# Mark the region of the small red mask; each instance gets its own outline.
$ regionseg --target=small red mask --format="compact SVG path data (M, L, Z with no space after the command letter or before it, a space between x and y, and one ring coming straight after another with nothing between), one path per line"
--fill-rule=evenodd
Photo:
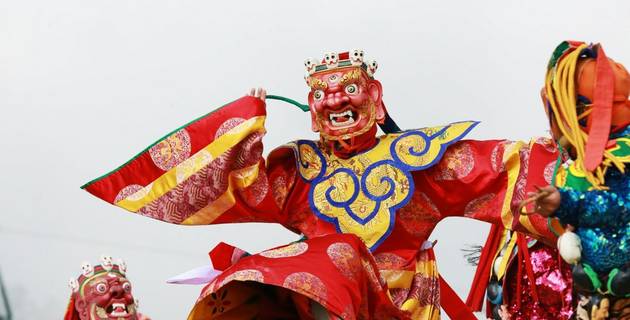
M103 264L93 267L88 263L82 264L82 275L77 279L70 279L70 285L72 292L71 303L66 315L65 319L96 320L137 320L136 303L132 293L132 287L130 281L125 277L126 267L123 261L118 264L113 264L110 257L105 257Z

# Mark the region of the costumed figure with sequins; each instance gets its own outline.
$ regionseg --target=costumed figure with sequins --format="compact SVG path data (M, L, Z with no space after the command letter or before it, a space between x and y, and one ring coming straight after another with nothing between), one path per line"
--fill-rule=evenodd
M564 149L564 163L557 171L554 185L542 188L528 200L536 205L532 210L545 216L557 218L565 228L557 243L562 258L572 266L572 270L577 319L630 319L630 176L626 172L630 156L630 76L624 67L606 56L600 44L566 41L557 46L549 63L545 86L542 94L550 121L552 135Z
M478 256L478 252L473 252L474 263L477 267L466 304L474 311L482 311L484 298L486 302L486 315L489 319L498 320L507 320L551 319L564 320L573 319L571 267L560 258L558 251L553 244L520 232L508 230L498 225L492 225L487 239Z
M571 266L561 259L557 248L554 239L539 238L493 224L490 229L486 242L482 247L465 249L469 262L477 268L466 303L474 311L482 311L485 303L486 316L490 319L499 320L507 320L551 319L564 320L573 319L574 314ZM550 163L529 162L527 171L543 171L547 182L551 184L562 158ZM554 218L548 226L558 235L563 229Z
M374 77L378 63L365 60L362 49L348 52L326 54L323 60L306 59L308 94L308 105L256 90L172 132L118 169L83 186L87 191L108 202L137 214L180 225L202 225L241 222L279 223L304 238L291 244L252 254L222 243L210 252L212 266L195 270L172 281L183 283L207 283L189 315L189 319L439 319L441 305L452 319L475 319L471 312L439 275L429 236L437 223L448 216L462 216L489 222L544 238L554 238L542 216L515 216L513 208L533 186L547 184L542 170L527 175L528 162L551 163L558 157L552 141L541 139L529 143L502 140L476 141L463 139L478 123L470 121L403 131L399 130L387 113L382 99L383 87ZM265 160L262 154L262 138L265 132L266 103L268 99L284 100L309 111L312 130L319 133L319 141L298 140L274 149ZM409 104L414 108L422 107L420 99ZM377 136L378 125L386 134Z
M126 278L127 265L123 260L119 260L116 264L110 255L101 255L101 264L93 265L89 262L82 262L81 267L81 274L77 277L72 277L69 282L71 291L70 301L63 320L151 320L138 312L138 300L133 298L131 282Z

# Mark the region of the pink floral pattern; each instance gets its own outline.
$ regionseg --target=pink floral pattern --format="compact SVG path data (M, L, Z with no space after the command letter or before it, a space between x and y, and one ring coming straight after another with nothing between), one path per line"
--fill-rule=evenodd
M308 244L305 242L298 242L282 247L261 252L259 255L268 258L281 258L292 257L297 256L302 254L308 250Z
M222 287L232 281L253 281L263 283L264 279L263 273L257 270L253 269L243 269L245 270L240 270L230 274L221 281L221 283L218 287L212 288L214 289Z
M500 210L497 202L493 201L496 197L496 194L490 193L474 199L467 204L465 208L464 215L468 217L487 217L492 216L496 212Z
M244 201L249 205L253 207L259 205L266 196L269 190L269 185L267 176L261 172L256 179L253 184L248 187L243 191Z
M136 184L132 184L127 186L121 190L119 192L115 198L114 203L116 203L124 199L125 199L131 195L135 194L135 193L144 188L140 185Z
M418 300L421 306L432 305L439 306L439 295L440 297L439 282L437 278L425 276L421 274L415 274L412 285L412 289L409 294L409 298L414 298Z
M472 148L468 142L461 142L448 148L442 160L437 166L438 170L436 172L435 179L436 181L447 180L454 180L466 177L472 170L474 166L474 160Z
M283 286L284 287L305 295L312 298L317 298L318 301L322 301L326 299L327 295L327 289L324 283L316 276L310 273L306 272L297 272L289 275L285 278Z
M166 138L150 148L149 153L155 165L162 170L167 171L176 166L190 156L191 148L191 142L189 134L185 129L181 129Z
M330 245L327 249L327 253L329 257L332 262L343 275L349 279L356 280L357 275L360 271L361 267L361 262L359 258L358 259L358 254L350 244L343 242L338 242Z
M378 267L381 270L402 270L407 263L405 259L393 253L383 252L385 253L380 253L375 255L375 259Z
M285 176L283 175L279 175L274 178L272 184L272 191L275 202L278 208L283 208L285 202L288 195L288 188Z

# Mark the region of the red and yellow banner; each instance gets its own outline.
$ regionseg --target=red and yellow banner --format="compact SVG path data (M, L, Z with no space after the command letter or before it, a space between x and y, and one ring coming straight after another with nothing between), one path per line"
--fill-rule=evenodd
M251 144L259 143L264 133L265 105L262 100L251 97L243 97L185 125L173 131L150 146L117 169L81 187L101 199L135 213L139 213L172 223L194 224L198 220L193 217L198 212L208 211L208 206L221 207L225 210L229 209L229 201L231 190L248 187L255 181L258 174L260 155L253 155L235 165L225 168L211 168L229 156L245 141L249 141L248 149L252 149ZM228 179L212 179L208 174L216 169L229 170L225 174ZM207 219L201 219L205 224Z

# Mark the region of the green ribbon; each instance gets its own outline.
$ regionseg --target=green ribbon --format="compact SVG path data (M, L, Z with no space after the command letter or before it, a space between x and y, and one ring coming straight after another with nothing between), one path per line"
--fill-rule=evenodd
M266 98L267 99L277 100L286 102L295 106L305 112L309 111L310 109L308 105L302 104L292 99L277 95L267 95Z

